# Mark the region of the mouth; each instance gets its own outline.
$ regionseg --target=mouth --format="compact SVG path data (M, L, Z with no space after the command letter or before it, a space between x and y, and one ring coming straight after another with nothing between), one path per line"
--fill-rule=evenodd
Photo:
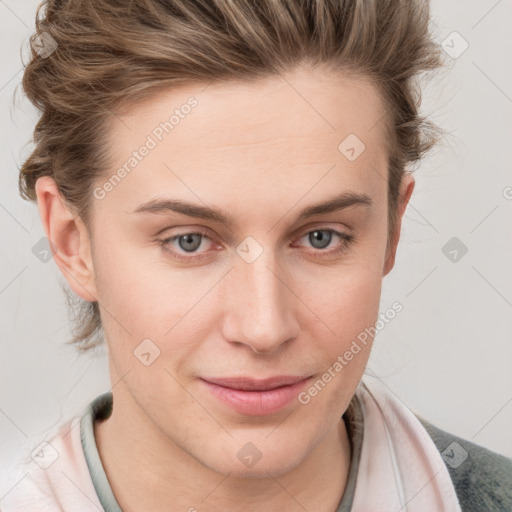
M245 376L224 378L201 378L200 380L215 398L235 411L240 414L255 416L269 415L280 411L290 404L311 378L311 376L290 376L283 375L262 379L257 379Z

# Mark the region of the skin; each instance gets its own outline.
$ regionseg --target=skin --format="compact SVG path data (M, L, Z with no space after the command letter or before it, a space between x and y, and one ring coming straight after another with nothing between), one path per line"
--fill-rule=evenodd
M259 83L224 83L207 86L189 85L161 92L114 119L107 134L112 160L107 178L118 169L161 121L193 95L199 103L104 199L94 199L91 234L65 205L51 178L40 178L36 185L40 215L47 235L58 249L53 257L75 293L86 300L99 302L108 346L114 408L110 418L94 426L98 449L116 498L124 511L162 510L299 510L334 511L344 493L351 452L343 415L364 372L371 348L371 342L305 406L295 400L279 412L259 417L238 414L211 394L199 377L312 375L315 382L350 346L360 332L376 323L383 277L392 269L403 215L414 187L414 178L407 172L400 190L397 228L387 247L387 157L383 99L372 84L360 77L338 76L327 70L301 68ZM219 208L235 218L234 227L178 214L133 214L139 205L157 197L178 199ZM357 205L298 221L302 208L350 191L369 195L372 206ZM177 239L166 246L186 257L203 254L203 260L177 261L157 242L171 236L193 232L199 228L208 232L198 249L187 252ZM346 243L335 235L325 249L308 232L331 229L354 234L355 240L340 254L325 255ZM355 161L349 161L337 148L349 133L357 134L367 148ZM133 354L136 347L147 337L159 348L161 354L147 367ZM235 250L248 235L255 239L264 252L249 264ZM250 468L241 463L236 453L249 441L263 454L260 460Z

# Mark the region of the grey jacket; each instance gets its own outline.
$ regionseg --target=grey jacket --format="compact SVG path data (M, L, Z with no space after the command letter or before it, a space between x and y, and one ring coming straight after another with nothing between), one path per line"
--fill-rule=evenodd
M504 456L442 430L417 415L418 418L428 432L441 454L451 477L463 512L512 512L512 459Z

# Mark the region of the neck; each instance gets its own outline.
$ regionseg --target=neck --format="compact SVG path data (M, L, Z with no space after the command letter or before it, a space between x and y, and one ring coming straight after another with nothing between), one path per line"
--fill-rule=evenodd
M140 409L137 416L130 405L118 402L116 396L116 404L109 419L95 423L94 429L98 451L116 499L124 512L139 512L143 510L168 511L171 506L173 510L194 511L208 510L212 512L243 509L247 512L269 510L335 512L344 492L350 463L350 444L344 422L341 418L338 423L303 460L291 470L277 477L239 478L230 474L224 475L205 466L178 446L148 419L144 421L134 421L134 417L140 417Z

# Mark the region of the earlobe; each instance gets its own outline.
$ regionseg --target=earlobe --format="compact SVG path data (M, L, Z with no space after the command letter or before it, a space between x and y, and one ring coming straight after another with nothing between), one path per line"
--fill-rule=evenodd
M385 264L383 270L383 277L391 271L394 266L397 248L400 237L401 228L403 216L412 194L415 186L415 180L410 172L406 172L403 177L399 192L397 218L395 229L390 238L389 244L385 260Z
M50 242L54 259L73 291L86 301L97 301L97 292L95 284L94 273L89 235L85 226L78 217L75 217L66 204L59 191L54 179L48 176L42 176L36 182L35 187L39 212L45 233Z

